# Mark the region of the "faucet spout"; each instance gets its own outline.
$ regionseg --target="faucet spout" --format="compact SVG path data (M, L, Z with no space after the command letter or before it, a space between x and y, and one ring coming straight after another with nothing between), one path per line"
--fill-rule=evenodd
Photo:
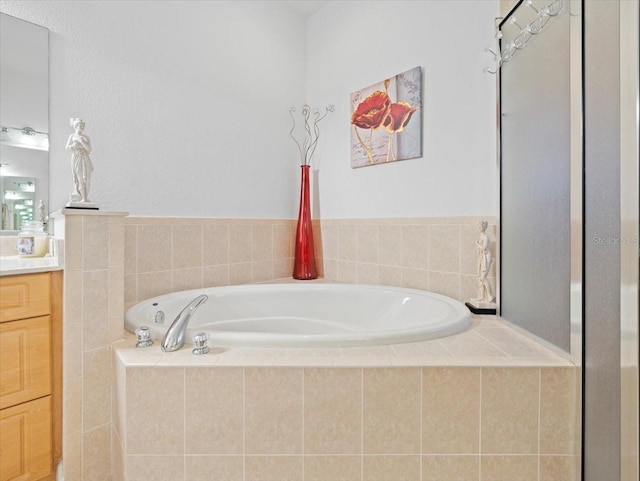
M200 295L194 299L180 312L167 331L161 342L161 350L164 352L172 352L178 350L183 347L185 334L190 320L193 315L200 305L208 300L208 295Z

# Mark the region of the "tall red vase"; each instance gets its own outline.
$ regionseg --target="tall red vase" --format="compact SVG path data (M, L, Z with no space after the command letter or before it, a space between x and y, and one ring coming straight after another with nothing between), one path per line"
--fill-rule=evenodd
M315 259L311 215L309 177L310 165L301 165L301 184L300 203L295 241L295 256L293 274L293 278L301 280L310 280L318 277Z

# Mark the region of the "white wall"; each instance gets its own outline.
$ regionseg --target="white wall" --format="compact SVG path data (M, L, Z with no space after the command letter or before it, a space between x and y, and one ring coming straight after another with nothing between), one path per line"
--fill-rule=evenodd
M293 217L296 210L298 169L294 147L288 136L289 126L288 107L304 98L304 23L299 15L279 2L198 1L34 2L1 0L0 11L50 28L50 106L51 182L50 202L52 211L63 206L72 190L69 153L63 149L70 131L69 117L83 116L93 144L94 177L90 199L106 210L125 210L137 215L228 217Z
M482 49L493 37L493 20L498 10L498 0L352 1L330 2L306 21L279 1L32 2L0 0L1 11L50 28L51 209L61 208L72 189L69 152L64 150L71 116L83 116L94 147L95 169L91 197L102 209L125 210L137 215L228 217L295 217L299 176L297 153L289 137L288 107L305 99L314 106L335 103L336 111L322 125L322 139L316 155L316 218L496 215L495 106L495 77L481 72L490 57ZM423 158L352 170L349 158L349 93L418 65L424 67Z
M490 56L483 49L493 38L493 23L498 11L498 0L428 0L424 1L385 1L373 2L349 1L331 2L307 20L307 98L313 106L334 103L337 111L325 122L317 163L319 212L323 218L354 218L479 215L495 215L497 183L495 110L495 77L482 72L483 67L489 65ZM355 169L350 169L350 93L415 67L423 66L423 158Z

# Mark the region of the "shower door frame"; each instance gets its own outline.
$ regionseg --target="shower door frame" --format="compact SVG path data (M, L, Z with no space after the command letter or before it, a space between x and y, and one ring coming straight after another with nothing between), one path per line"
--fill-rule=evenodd
M640 75L639 68L640 42L639 38L640 24L639 0L620 1L620 140L621 172L620 195L621 223L621 269L620 298L621 303L620 332L621 434L621 481L638 481L639 475L639 381L639 296L640 281L639 258L640 212L640 162L639 158L640 102Z

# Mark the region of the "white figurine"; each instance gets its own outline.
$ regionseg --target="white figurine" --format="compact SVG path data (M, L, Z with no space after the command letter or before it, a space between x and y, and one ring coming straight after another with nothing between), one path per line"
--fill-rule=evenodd
M477 297L471 300L483 303L493 303L495 299L488 277L493 260L490 248L491 242L489 236L485 233L488 226L487 221L483 221L478 224L479 236L475 242L477 253L478 292Z
M70 123L75 132L69 136L66 146L66 150L73 150L72 160L71 158L73 176L75 187L75 193L70 195L71 201L67 206L80 207L84 204L88 206L93 206L88 198L89 194L91 176L93 169L93 164L89 155L91 152L91 142L89 137L83 133L85 125L84 121L79 118L71 118Z

